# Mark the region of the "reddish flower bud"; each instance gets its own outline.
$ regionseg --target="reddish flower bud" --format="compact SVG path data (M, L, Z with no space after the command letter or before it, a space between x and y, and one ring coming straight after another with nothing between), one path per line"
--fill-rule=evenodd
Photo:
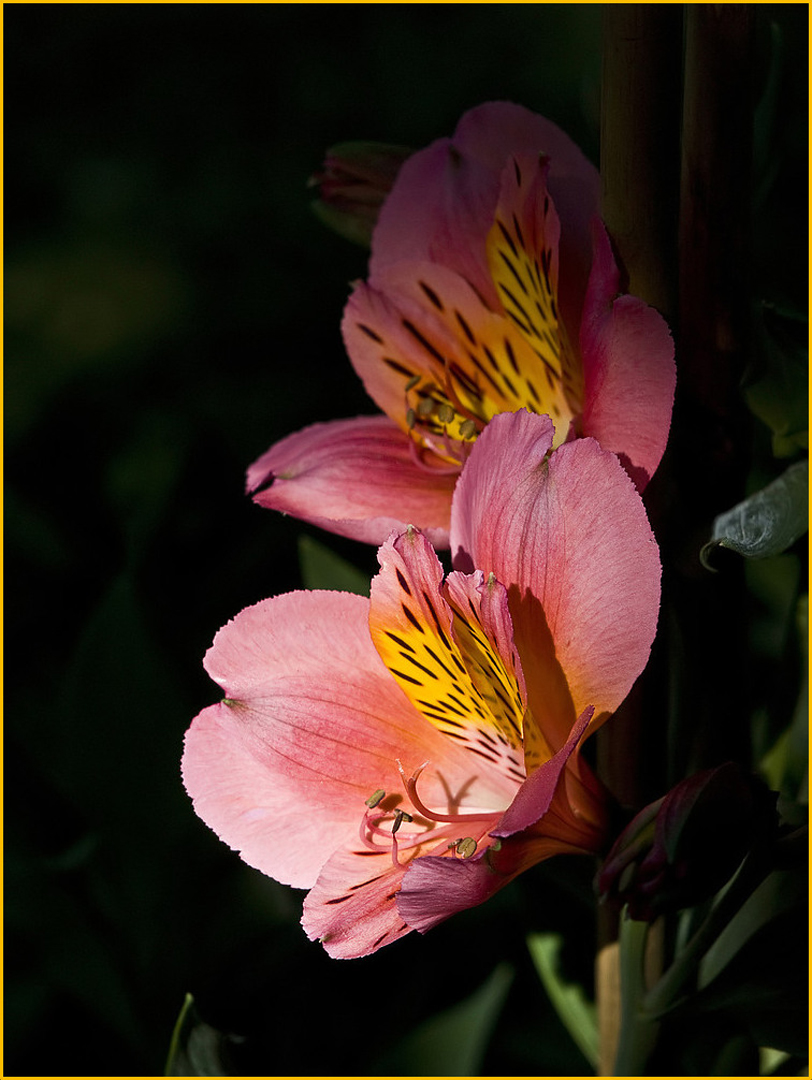
M322 170L310 178L309 186L319 188L319 198L312 204L315 212L322 221L345 238L368 247L381 205L391 189L401 165L413 151L401 146L370 142L346 142L328 149Z
M733 762L695 774L676 785L667 795L641 810L616 840L596 880L600 898L617 906L627 905L632 919L651 921L662 913L688 907L709 898L725 884L750 849L775 821L774 797L763 784Z

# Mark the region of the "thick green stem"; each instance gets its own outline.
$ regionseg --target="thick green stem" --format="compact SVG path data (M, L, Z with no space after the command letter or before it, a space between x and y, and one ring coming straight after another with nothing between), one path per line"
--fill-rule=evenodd
M604 7L601 142L602 212L622 273L625 288L670 316L676 304L676 265L682 30L681 5L611 4ZM636 810L662 792L663 773L655 764L663 758L661 734L645 718L663 711L662 690L664 679L660 676L640 681L626 702L597 737L598 772L608 789L622 805ZM596 975L601 1050L600 1075L611 1075L620 1022L617 923L603 912L598 925L599 948Z
M604 27L601 138L602 213L628 290L669 316L675 310L682 28L681 5L611 4L604 8ZM650 724L644 724L643 717L663 707L661 677L637 686L628 700L598 736L598 767L602 780L622 805L635 809L663 792L651 762L662 754Z
M602 213L620 261L628 277L628 290L656 307L668 317L674 313L676 304L676 266L682 43L682 5L612 4L605 6L601 130Z
M748 251L753 102L752 85L752 6L699 4L686 6L685 64L679 245L679 318L677 328L677 391L667 467L672 490L671 511L659 536L663 553L665 598L683 657L681 669L670 673L678 694L669 782L674 783L686 774L730 758L749 761L748 728L742 721L751 700L742 658L746 653L742 564L727 565L715 576L702 567L698 555L717 515L742 499L748 463L749 419L739 390L748 339L749 265Z
M620 924L620 962L621 1024L618 1045L612 1075L617 1076L646 1076L646 1067L649 1056L655 1044L659 1024L642 1008L646 990L645 981L646 951L649 927L646 922L623 918Z

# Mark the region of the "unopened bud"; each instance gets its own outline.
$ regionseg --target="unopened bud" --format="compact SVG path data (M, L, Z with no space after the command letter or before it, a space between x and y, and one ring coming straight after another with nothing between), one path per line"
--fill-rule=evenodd
M768 832L776 827L775 800L764 784L731 761L716 768L700 772L676 785L667 795L641 810L616 840L595 882L601 899L619 907L627 904L632 919L652 921L660 914L688 907L711 897L726 883L748 852Z
M368 247L381 205L391 189L401 166L413 151L401 146L370 142L348 142L334 146L327 151L323 168L309 180L309 186L319 188L319 198L311 205L321 221L347 239Z

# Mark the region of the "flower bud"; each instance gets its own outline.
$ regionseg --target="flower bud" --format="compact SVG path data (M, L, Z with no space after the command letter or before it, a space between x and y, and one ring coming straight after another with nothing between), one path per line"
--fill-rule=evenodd
M677 784L667 795L641 810L616 840L597 878L596 886L601 899L617 906L627 905L632 919L652 921L662 913L688 907L709 898L723 886L766 830L776 827L774 797L761 782L731 761L718 767L698 773Z
M310 178L309 186L319 188L319 197L312 205L315 212L322 221L345 238L368 247L381 205L391 189L401 165L413 152L402 146L371 142L346 142L328 149L322 170Z

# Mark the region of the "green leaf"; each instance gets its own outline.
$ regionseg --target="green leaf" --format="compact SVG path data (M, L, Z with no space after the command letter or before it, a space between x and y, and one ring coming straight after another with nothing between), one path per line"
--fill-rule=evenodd
M707 951L700 964L698 982L700 990L710 986L736 959L751 940L766 927L780 917L804 906L806 901L806 887L801 875L794 871L775 871L763 881L722 931Z
M773 1075L777 1069L789 1059L790 1055L783 1051L775 1050L771 1048L760 1048L760 1064L759 1075L764 1076Z
M711 541L703 547L700 557L707 569L713 569L708 560L709 552L718 547L724 547L750 558L764 558L778 554L790 547L808 528L808 461L794 463L777 479L730 510L718 516L714 522Z
M718 1016L720 1023L727 1023L749 1034L758 1045L771 1047L795 1055L804 1055L807 1050L808 1010L806 1000L807 981L806 944L808 917L806 897L766 922L751 936L716 978L694 996L689 1007L693 1010Z
M597 1067L598 1062L599 1046L596 1010L594 1004L587 999L582 988L576 984L567 982L560 972L559 957L563 942L561 935L550 933L537 933L529 936L527 942L530 953L544 987L555 1010L578 1047L592 1066Z
M370 585L369 578L354 566L333 552L327 547L307 535L302 535L299 539L299 558L303 583L307 589L323 589L345 591L368 596Z
M228 1036L202 1021L195 1007L193 996L187 993L172 1035L165 1072L165 1076L226 1076L231 1074L227 1051Z
M759 768L771 788L792 799L799 799L807 786L808 767L809 711L808 662L809 650L808 625L808 594L798 600L796 620L800 642L800 659L802 667L797 703L790 723L759 763Z
M763 302L756 311L753 322L756 341L755 355L744 376L742 388L748 407L773 431L773 451L777 457L788 457L808 447L808 321L803 314Z
M479 1074L490 1037L514 976L513 968L505 962L497 966L483 985L469 998L423 1022L379 1060L376 1071L381 1075L436 1076L475 1076Z

